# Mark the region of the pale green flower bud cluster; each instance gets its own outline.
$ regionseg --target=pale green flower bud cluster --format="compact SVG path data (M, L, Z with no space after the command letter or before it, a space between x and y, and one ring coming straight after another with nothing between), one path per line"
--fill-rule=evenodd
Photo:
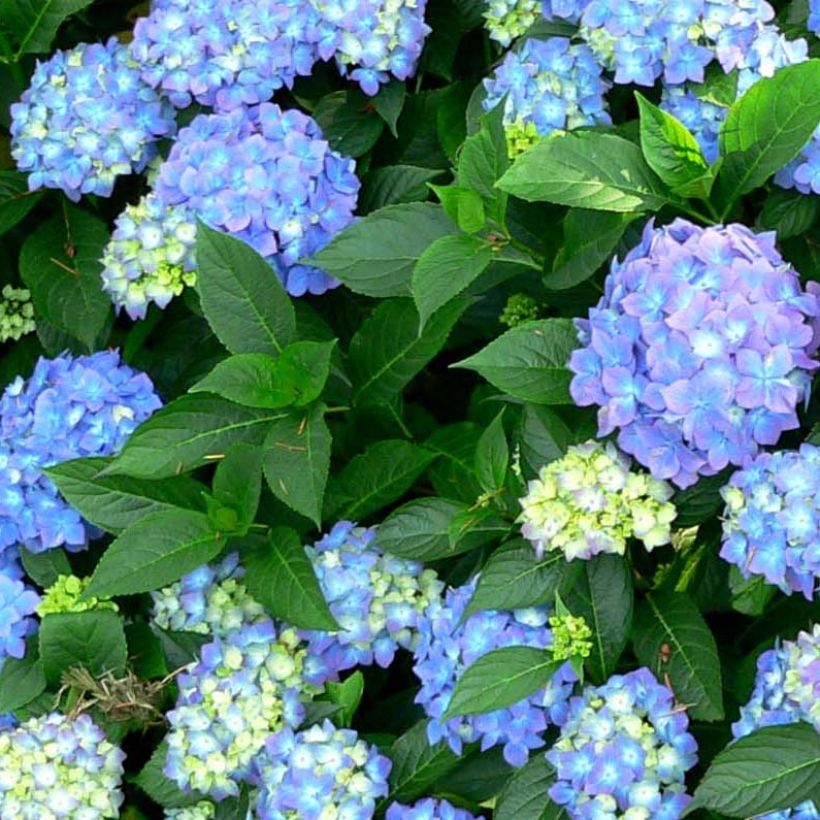
M544 138L539 134L536 124L532 121L519 117L505 126L505 137L507 146L508 156L513 159L528 150L537 142ZM565 133L560 130L553 133Z
M549 618L549 624L552 631L552 651L555 660L565 660L576 657L585 658L590 656L592 645L592 631L583 618L570 615L554 615Z
M510 296L499 318L501 323L513 328L525 323L525 322L537 319L540 312L538 304L535 299L525 294L517 293ZM507 135L509 137L510 131L508 128Z
M541 18L541 0L489 0L484 16L490 37L505 47L509 46L511 42L524 34L535 22Z
M1 291L2 297L0 301L0 343L11 340L16 341L25 335L35 330L34 310L31 300L30 292L23 288L15 288L10 285L5 285Z
M60 575L54 583L45 591L42 600L37 609L37 614L41 617L51 614L62 613L77 613L92 610L108 609L118 612L118 607L113 601L93 597L83 600L79 599L90 582L91 578L82 578L72 575Z
M201 801L193 805L181 808L171 809L166 809L165 816L166 820L212 820L215 816L215 804L210 801Z
M569 561L577 558L588 559L599 553L624 554L628 538L638 538L648 550L670 542L672 522L677 510L669 501L673 491L669 484L642 472L630 471L631 461L612 444L591 441L581 445L571 446L564 457L543 467L537 479L529 482L527 495L520 500L522 533L534 545L539 559L547 551L562 550Z

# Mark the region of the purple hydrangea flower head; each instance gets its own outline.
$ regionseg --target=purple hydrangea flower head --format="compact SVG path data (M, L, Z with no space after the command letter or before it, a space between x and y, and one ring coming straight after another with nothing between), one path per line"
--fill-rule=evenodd
M38 62L29 87L20 102L11 106L12 154L20 170L28 172L30 190L46 187L61 189L75 202L86 192L110 197L117 176L142 171L157 152L157 139L174 134L173 109L162 101L152 89L141 80L137 65L128 56L126 47L112 37L106 44L80 45L69 51L59 51L46 62Z
M268 101L276 90L284 86L291 87L296 77L309 75L318 57L317 30L319 15L311 3L294 0L256 0L251 3L240 0L168 0L153 5L151 13L136 22L130 54L141 67L143 80L164 95L177 107L186 108L193 100L221 111Z
M107 740L105 734L87 714L72 718L57 713L51 713L29 720L12 729L0 732L0 816L11 818L83 818L89 820L118 817L123 798L121 787L125 754Z
M556 781L548 791L552 800L563 807L572 819L627 816L674 820L680 817L691 798L685 793L684 774L695 765L697 746L695 739L688 731L688 718L685 712L675 707L673 692L658 682L649 669L643 668L627 674L613 676L602 687L587 686L582 694L569 700L569 716L562 726L560 737L545 756L556 769Z
M287 820L298 817L302 820L320 820L330 816L342 818L368 818L373 816L377 800L386 797L389 791L387 777L393 763L378 752L377 748L366 743L352 729L337 729L328 719L298 733L289 727L270 736L265 743L264 750L255 758L250 779L260 790L255 807L255 816L263 820Z
M170 586L151 593L153 601L152 614L153 622L164 630L195 632L216 637L225 637L231 632L242 629L246 625L257 623L267 619L264 608L249 595L243 582L244 568L239 565L238 553L230 553L214 565L203 565Z
M820 448L810 444L803 444L798 452L761 453L743 469L736 471L721 492L726 505L723 518L723 540L720 556L738 566L744 577L763 576L768 583L775 584L785 593L800 592L809 600L813 598L820 576Z
M168 751L163 772L185 792L197 790L218 800L240 793L238 783L249 775L253 759L262 749L268 736L284 727L300 725L306 713L299 697L305 692L301 674L304 652L293 629L277 629L270 619L235 630L203 646L198 661L178 678L179 694L175 708L166 715L170 728L167 738Z
M387 809L386 820L483 820L483 816L477 817L466 810L455 807L445 799L425 798L410 806L394 803Z
M10 561L9 572L0 568L0 668L1 670L7 657L20 659L24 657L26 649L26 638L37 631L37 622L32 616L35 612L40 601L39 595L21 580L14 562Z
M79 357L64 354L54 359L40 358L29 380L19 377L8 386L0 399L0 551L21 543L35 553L61 545L72 551L83 549L90 538L99 534L60 495L42 469L76 458L114 455L121 449L135 428L162 405L148 376L121 364L118 351L107 351Z
M558 131L611 122L604 97L610 85L601 77L603 70L588 47L583 44L572 44L568 38L555 37L548 40L527 39L519 51L510 51L491 77L483 82L488 93L483 103L485 110L492 110L506 97L504 118L511 155L523 150L536 139Z
M740 465L756 455L761 445L775 445L783 431L798 428L797 407L808 395L817 344L813 327L820 310L820 301L814 291L804 292L797 274L775 249L773 233L756 234L741 224L703 228L681 219L659 229L649 220L640 243L621 261L614 259L602 298L586 319L576 320L581 347L572 354L569 365L574 375L569 391L579 406L598 405L599 434L603 436L617 430L620 449L634 456L655 478L669 480L684 488L701 475L714 475L729 464Z
M357 527L351 522L344 521L336 523L329 533L307 550L331 612L342 629L336 632L302 630L300 634L308 645L308 657L305 662L305 680L318 685L328 680L338 680L339 673L358 665L390 666L399 648L412 650L417 643L419 625L426 607L440 597L443 586L433 570L425 569L421 563L402 559L385 553L373 544L377 530Z
M296 110L284 111L272 103L234 110L229 113L197 116L188 127L181 130L166 162L161 166L155 188L162 208L182 208L189 223L199 218L208 225L246 241L268 260L291 295L319 294L339 285L338 281L318 269L297 262L321 249L336 233L352 222L360 184L355 174L355 161L330 150L315 120Z
M739 720L731 725L734 738L744 737L760 727L789 724L803 721L813 724L820 732L820 625L815 624L811 632L801 632L796 641L778 642L774 649L762 653L757 660L757 670L753 692L748 703L741 707ZM819 820L820 811L812 801L807 801L793 808L762 815L760 820Z
M511 646L552 647L552 633L547 625L550 609L542 607L513 611L480 611L461 621L475 589L475 579L467 585L448 590L444 599L432 602L420 624L421 640L415 652L414 672L421 682L421 688L416 700L424 709L428 717L427 734L430 745L444 739L456 754L461 754L463 744L480 741L482 750L502 744L505 759L513 766L523 766L531 750L542 747L545 742L542 736L550 724L561 725L566 718L568 700L577 679L568 662L560 667L546 688L510 707L489 713L458 717L442 722L441 718L449 706L456 684L465 670L480 657L495 649Z
M196 225L185 206L168 206L155 193L143 197L136 205L129 205L117 219L111 239L103 252L102 286L117 309L123 309L131 319L144 319L149 305L154 303L163 308L187 286L194 286L196 279L194 268L194 250L196 235Z

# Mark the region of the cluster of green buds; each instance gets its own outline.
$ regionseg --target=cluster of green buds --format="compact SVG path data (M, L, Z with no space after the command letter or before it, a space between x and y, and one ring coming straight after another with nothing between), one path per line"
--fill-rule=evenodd
M505 136L508 155L512 161L521 154L528 150L537 142L541 141L544 137L538 133L536 124L532 121L518 117L512 122L505 125Z
M552 632L552 650L555 660L567 660L573 658L584 658L589 657L592 647L592 631L583 618L569 614L557 614L549 617L548 621Z
M62 613L77 613L86 611L106 609L118 611L118 607L113 601L92 597L81 600L82 595L90 582L91 578L82 578L72 575L59 575L55 582L46 590L37 609L37 614L41 617L51 614Z
M541 0L489 0L484 16L490 37L505 47L509 46L511 42L524 34L535 22L541 18Z
M592 441L581 445L571 446L564 457L543 467L535 480L529 482L527 495L521 499L522 535L533 543L539 558L547 551L562 550L569 561L577 558L588 559L599 553L624 554L628 538L638 538L648 550L670 542L672 522L677 510L669 501L673 491L670 485L645 473L630 471L631 461L612 444Z
M539 306L535 299L525 294L517 293L509 296L506 304L499 318L500 323L507 325L511 329L527 322L538 318L540 313ZM509 127L507 131L508 139L510 132Z
M5 285L0 292L2 296L0 303L0 343L11 340L16 341L25 335L35 330L34 310L29 290L22 288L15 288L11 285Z

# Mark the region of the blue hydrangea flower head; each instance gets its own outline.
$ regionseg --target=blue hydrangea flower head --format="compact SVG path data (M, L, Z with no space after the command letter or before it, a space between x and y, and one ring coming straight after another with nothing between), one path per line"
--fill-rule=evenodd
M510 155L514 155L527 148L537 138L579 127L611 123L604 96L610 85L602 77L603 69L587 45L572 44L568 38L554 37L547 40L527 39L519 50L509 52L491 77L483 81L487 94L483 104L485 110L492 110L506 97L504 118Z
M789 724L804 721L811 723L820 731L820 650L820 625L815 624L811 632L801 632L796 641L778 642L774 649L763 652L757 660L757 670L753 692L748 703L741 707L739 720L731 725L734 738L744 737L760 727ZM761 820L819 820L820 809L810 800L789 809L761 815Z
M807 22L807 26L810 31L819 37L820 37L820 0L809 0L809 16Z
M28 172L30 190L46 187L62 189L73 202L88 193L108 197L118 176L142 171L157 152L157 140L175 133L173 109L159 99L155 92L141 80L137 65L128 56L126 47L112 37L106 44L80 45L69 51L59 51L46 62L38 62L29 87L20 102L11 106L12 154L20 170Z
M785 593L800 592L809 600L813 598L820 574L820 448L810 444L803 444L798 452L761 453L743 469L736 471L721 492L726 505L722 521L723 531L721 557L737 566L745 578L761 574L768 583L775 584Z
M255 0L251 3L240 0L168 0L153 6L150 14L136 22L130 53L141 68L143 81L165 95L176 107L185 108L193 101L224 111L268 101L276 90L284 86L291 87L296 77L308 75L318 58L316 35L319 16L311 3L294 0Z
M264 608L248 594L243 580L244 568L239 565L238 553L230 553L214 565L203 565L170 586L151 593L153 601L152 614L153 622L162 629L174 631L185 631L222 637L245 626L267 620Z
M99 534L59 494L42 469L76 458L114 455L121 449L135 428L162 405L148 376L121 364L118 351L107 351L79 357L64 354L54 359L40 358L30 379L16 378L0 396L0 551L21 544L36 553L60 545L71 551L83 549L90 538Z
M550 724L561 725L566 718L568 700L577 679L568 662L560 667L546 688L508 708L488 713L453 718L444 723L440 719L449 706L456 684L465 670L480 657L492 650L509 646L552 647L552 634L547 624L550 611L547 607L513 611L483 611L475 613L462 622L463 615L475 589L475 579L467 585L448 590L444 598L431 603L419 626L421 639L415 653L414 672L421 682L421 688L416 698L428 715L427 736L431 745L444 739L456 754L461 754L463 744L480 741L482 750L502 744L505 759L513 766L523 766L531 750L544 746L543 734Z
M541 0L487 0L483 14L490 38L496 41L505 47L510 46L511 42L526 33L541 16Z
M121 787L124 753L107 740L105 734L88 715L71 718L58 713L51 713L29 720L10 730L0 732L0 816L11 818L83 818L89 820L118 817L123 798Z
M373 816L377 800L387 796L389 790L387 778L393 763L372 746L360 739L354 730L336 728L328 719L298 733L288 726L268 738L261 754L255 758L250 781L261 789L255 807L256 816L263 820L287 820L298 817L302 820L321 820L326 817L368 818Z
M16 288L7 283L0 292L0 345L10 340L17 341L23 336L34 331L36 327L34 316L34 309L29 291L24 288Z
M357 527L351 522L344 521L336 523L329 533L306 551L312 562L331 612L341 628L338 632L302 630L300 634L308 642L308 656L305 663L305 679L315 684L338 679L340 672L361 665L390 666L399 647L412 650L417 643L419 623L427 606L440 597L443 586L433 570L425 569L421 563L402 559L385 553L373 544L377 530Z
M181 130L166 162L161 166L155 188L162 208L183 207L191 224L199 217L208 225L246 241L268 260L291 295L319 294L339 285L338 281L317 269L297 262L321 249L336 233L352 222L360 184L355 174L355 162L330 149L314 119L296 110L284 111L272 103L234 110L229 113L197 116L188 127Z
M194 254L196 224L184 206L169 206L152 193L144 197L135 205L129 205L117 219L111 239L103 252L102 286L117 309L123 309L131 319L144 319L149 305L154 303L163 308L187 286L193 286L196 281Z
M425 798L410 806L394 803L387 809L386 820L483 820L483 815L477 817L466 810L455 807L444 799Z
M529 482L527 495L520 500L523 536L532 542L540 559L546 551L562 550L568 560L590 558L599 553L625 554L628 538L638 538L649 551L671 541L671 523L676 515L676 509L669 501L673 493L671 486L644 473L631 470L631 460L618 451L614 444L591 441L584 444L571 446L565 456L544 466L536 479Z
M814 290L803 291L798 275L776 250L774 233L756 234L741 224L703 228L681 219L658 229L650 219L640 243L620 261L614 258L602 298L586 319L575 320L581 346L572 354L569 366L574 375L569 392L579 406L598 405L599 436L618 430L618 447L636 458L655 478L669 480L681 487L692 485L699 475L714 475L729 464L740 465L756 455L761 445L775 445L783 431L798 428L797 407L808 396L812 371L816 370L814 324L820 311L820 302Z
M168 713L168 752L163 772L184 791L197 790L217 800L240 793L238 783L249 775L253 759L263 747L268 736L284 727L299 725L306 714L299 696L303 694L302 665L305 654L293 629L277 629L270 619L234 631L203 646L197 663L178 678L179 695L174 709Z
M685 792L684 774L696 764L696 740L688 731L688 716L675 705L673 693L658 681L648 669L643 668L627 674L613 676L602 687L587 686L581 694L570 699L568 719L562 724L560 737L546 755L548 761L556 768L557 778L548 795L574 819L624 816L660 820L677 820L691 799Z
M23 658L26 650L26 638L37 631L37 622L33 617L40 602L40 597L36 592L23 582L18 574L19 568L10 562L10 572L0 569L0 669L2 669L6 657Z

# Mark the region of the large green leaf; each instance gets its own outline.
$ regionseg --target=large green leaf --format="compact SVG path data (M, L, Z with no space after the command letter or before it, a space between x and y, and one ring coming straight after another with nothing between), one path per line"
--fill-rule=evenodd
M205 316L220 341L233 353L264 353L274 356L295 338L296 330L295 314L291 301L273 268L249 245L240 240L199 223L196 242L197 286Z
M215 471L213 481L213 491L216 501L230 510L238 518L235 527L243 531L254 521L260 502L262 477L262 452L260 448L245 444L236 444L228 451L224 459L219 462Z
M678 701L687 705L689 714L696 719L708 721L721 720L724 715L722 696L721 669L714 637L694 603L684 593L667 592L650 594L637 606L632 637L636 654L641 663L652 669L660 679L669 681Z
M619 136L590 131L578 131L565 134L541 141L520 156L498 183L501 189L529 201L546 201L573 207L628 213L659 210L666 202L668 197L660 181L645 162L638 146Z
M442 171L411 165L394 165L373 169L364 175L358 208L360 213L368 214L388 205L416 202L422 202L428 199L430 191L426 183L441 175Z
M526 403L523 408L519 435L521 460L525 478L534 478L545 465L562 457L573 440L573 433L562 419L549 407Z
M49 50L61 24L70 16L90 5L94 0L0 0L0 19L13 34L17 45L15 57L28 53L43 53Z
M358 89L333 92L323 97L313 111L313 116L333 149L346 156L359 157L369 151L378 140L384 128L384 121L376 112L369 99Z
M375 297L410 296L410 282L413 268L425 249L437 239L456 231L456 227L440 206L429 203L410 203L388 206L370 214L345 229L311 259L312 263L339 279L353 291Z
M132 524L151 513L178 508L197 510L203 509L202 494L206 487L188 477L176 476L152 481L124 476L101 476L100 472L112 463L112 458L86 458L67 461L49 468L45 471L69 503L81 513L86 520L111 533L118 534Z
M820 734L808 723L798 722L794 724L764 727L734 742L714 759L696 791L688 812L698 808L706 808L732 818L746 818L792 808L808 800L820 806Z
M27 175L21 172L13 171L0 171L0 235L8 231L22 220L32 209L43 196L43 191L28 191Z
M572 373L566 368L571 354L577 346L577 335L569 319L548 319L528 322L506 332L476 354L454 365L475 370L497 388L525 401L541 404L572 404L568 389Z
M543 754L534 754L524 766L513 774L498 797L494 812L494 820L556 820L569 817L563 808L552 803L547 792L555 780L555 772Z
M42 661L39 659L36 636L28 640L26 652L23 658L6 657L0 671L0 715L9 712L29 703L41 694L47 687Z
M226 541L213 527L207 516L201 513L184 510L167 510L150 514L133 524L111 543L97 565L89 585L84 593L85 597L126 595L154 590L171 583L218 555Z
M439 427L425 440L425 447L437 453L439 457L429 470L428 475L438 495L448 498L474 503L482 491L475 469L475 453L482 430L474 423L465 421Z

